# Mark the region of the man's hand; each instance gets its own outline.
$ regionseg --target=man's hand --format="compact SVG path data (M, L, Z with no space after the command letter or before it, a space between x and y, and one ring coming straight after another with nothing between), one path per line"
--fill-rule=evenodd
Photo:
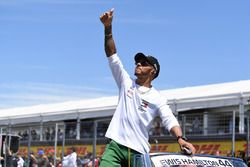
M100 17L100 19L104 26L107 27L111 25L112 23L114 9L113 7L110 11L103 13Z
M196 150L192 144L180 138L178 141L178 142L180 146L181 151L185 152L185 149L185 148L189 150L190 151L192 152L189 154L193 154L191 155L195 154ZM186 152L188 155L189 153Z

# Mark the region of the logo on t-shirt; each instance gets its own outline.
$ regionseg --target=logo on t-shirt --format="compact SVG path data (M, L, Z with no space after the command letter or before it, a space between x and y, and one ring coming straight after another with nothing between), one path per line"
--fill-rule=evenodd
M149 105L149 101L148 103L147 101L142 99L141 105L139 106L139 110L143 111L144 112L148 111L145 109L147 109Z
M135 88L131 87L130 88L127 92L127 96L130 98L132 98L132 97L134 93L134 89Z

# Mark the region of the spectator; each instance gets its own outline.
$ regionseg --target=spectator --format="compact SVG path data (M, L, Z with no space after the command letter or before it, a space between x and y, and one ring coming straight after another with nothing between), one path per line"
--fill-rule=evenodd
M29 167L37 167L36 158L34 155L33 151L31 151L30 154L30 158Z
M157 136L161 136L162 135L162 131L161 124L159 121L156 121L154 126L153 133L152 135Z
M23 134L24 135L22 135L24 140L28 140L28 133L26 129Z
M37 165L37 167L47 167L47 166L49 163L49 161L46 155L44 155L44 151L43 150L39 150L38 153L38 157L35 157L35 161Z
M17 167L23 167L24 166L24 162L23 158L22 158L20 153L18 151L16 155L17 161Z
M237 158L241 158L244 162L246 162L246 158L245 153L244 151L238 151L237 154Z
M19 130L18 134L21 138L22 136L22 132L20 131Z
M32 140L36 140L37 138L37 133L35 129L33 129L32 128L31 133Z
M213 152L213 155L220 156L220 152L221 151L217 150Z
M7 145L6 150L6 166L9 167L23 167L24 161L21 156L18 152L15 154L13 154L13 152ZM1 165L3 166L5 162L4 163L5 159L2 157L0 157L1 163L0 167ZM5 142L4 143L5 145Z
M6 149L6 166L11 167L12 167L16 164L17 160L15 156L15 154L13 154L13 152L7 145ZM4 141L4 145L6 145L5 143ZM5 159L4 160L5 162Z
M96 157L94 161L95 165L93 166L93 156L91 156L91 160L90 161L87 165L87 167L95 167L99 167L99 159L97 158Z
M70 154L63 158L63 167L77 167L76 160L77 162L77 156L76 149L73 147L71 147L70 150Z
M59 130L58 128L58 135L57 133L58 137L58 140L63 140L63 133L60 128Z
M50 149L48 152L47 157L48 157L49 163L48 167L53 167L54 161L54 156L55 150L54 149Z
M82 166L87 167L87 166L90 161L90 160L92 153L90 153L86 152L84 156L81 160L81 162Z
M55 139L55 128L53 126L50 134L50 139L53 140Z
M193 130L194 134L200 134L201 130L200 132L200 127L201 123L198 117L196 116L192 123L193 127Z
M75 139L76 137L76 129L74 128L70 128L69 135L70 140L71 139Z
M56 166L54 167L62 167L62 163L61 158L56 158Z
M45 138L46 140L50 140L50 130L48 126L45 131Z

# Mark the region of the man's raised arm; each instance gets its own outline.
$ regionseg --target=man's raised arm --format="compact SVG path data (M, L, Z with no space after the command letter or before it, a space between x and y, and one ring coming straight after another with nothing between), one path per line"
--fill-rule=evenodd
M114 9L113 8L109 11L104 13L100 16L100 19L104 26L105 34L105 50L107 57L109 57L114 54L116 53L116 49L115 44L112 33L112 22Z

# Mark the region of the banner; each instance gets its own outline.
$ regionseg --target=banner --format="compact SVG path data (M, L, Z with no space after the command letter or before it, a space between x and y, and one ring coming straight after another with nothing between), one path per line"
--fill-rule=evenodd
M220 155L224 155L226 156L231 153L232 145L231 141L210 141L206 142L192 142L198 154L214 154L217 152L221 153L220 154ZM180 152L179 146L178 143L164 143L160 144L151 144L151 152ZM76 147L77 153L78 155L83 156L89 153L93 152L93 146L91 145L66 145L64 148L64 153L66 156L72 146ZM47 154L51 152L54 152L54 146L31 146L31 150L36 154L41 148ZM245 141L236 141L235 146L235 152L239 151L243 151L246 152L247 146ZM101 156L103 153L105 149L105 145L101 144L103 145L97 145L96 148L96 152L97 156ZM19 146L19 151L25 155L26 155L28 151L28 147L26 146ZM57 150L57 155L60 155L62 152L62 147L58 146L56 152Z

